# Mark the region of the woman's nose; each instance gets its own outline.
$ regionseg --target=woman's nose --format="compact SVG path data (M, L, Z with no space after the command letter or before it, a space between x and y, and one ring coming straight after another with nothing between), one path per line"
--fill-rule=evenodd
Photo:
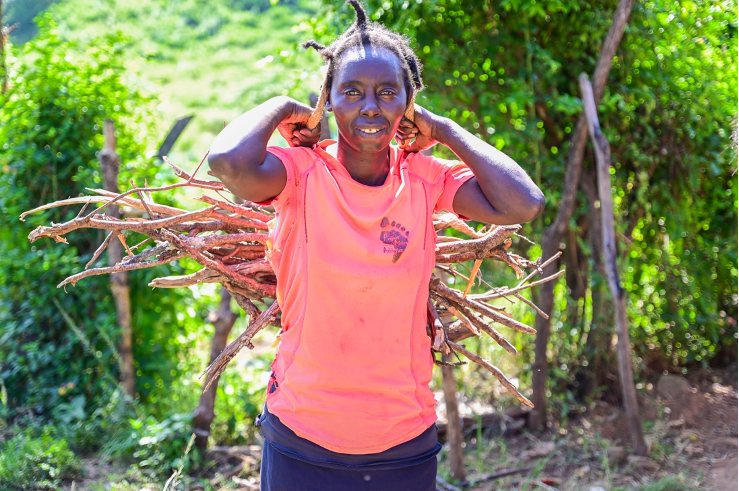
M374 94L370 94L365 97L363 105L361 111L361 115L367 117L375 117L380 115L380 111L377 99Z

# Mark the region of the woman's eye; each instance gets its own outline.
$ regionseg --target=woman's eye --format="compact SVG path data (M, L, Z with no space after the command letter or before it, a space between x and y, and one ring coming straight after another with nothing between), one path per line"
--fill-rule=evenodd
M345 95L350 96L355 96L359 95L359 91L355 90L351 89L353 90L349 90L345 91Z
M380 92L380 95L387 96L391 96L395 95L394 91L389 90L385 90Z

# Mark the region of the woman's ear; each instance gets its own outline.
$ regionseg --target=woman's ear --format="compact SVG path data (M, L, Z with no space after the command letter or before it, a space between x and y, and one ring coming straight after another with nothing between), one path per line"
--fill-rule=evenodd
M332 112L332 106L329 100L327 99L325 103L325 108L328 112Z

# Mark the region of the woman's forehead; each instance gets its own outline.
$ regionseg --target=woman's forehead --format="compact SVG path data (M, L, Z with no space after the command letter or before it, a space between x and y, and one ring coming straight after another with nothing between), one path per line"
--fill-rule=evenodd
M336 82L340 84L342 80L362 78L361 79L378 77L384 79L391 78L392 80L402 84L403 78L403 69L397 54L388 48L380 47L376 47L371 46L360 46L354 47L342 53L334 75Z

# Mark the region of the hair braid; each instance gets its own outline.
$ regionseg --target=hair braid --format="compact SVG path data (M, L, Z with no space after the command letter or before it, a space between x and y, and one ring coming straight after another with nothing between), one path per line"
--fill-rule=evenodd
M381 24L369 20L363 4L358 0L347 0L346 3L352 6L356 14L356 19L350 27L328 46L324 46L313 40L308 41L302 44L302 48L312 48L319 52L327 65L326 75L321 88L319 99L310 117L307 125L309 129L315 128L321 119L330 90L333 79L333 71L338 60L344 52L354 47L371 46L386 48L395 53L401 63L403 70L408 99L406 110L404 116L412 122L415 114L414 105L416 94L424 88L421 76L422 65L416 54L410 46L410 39L404 35L393 32Z

